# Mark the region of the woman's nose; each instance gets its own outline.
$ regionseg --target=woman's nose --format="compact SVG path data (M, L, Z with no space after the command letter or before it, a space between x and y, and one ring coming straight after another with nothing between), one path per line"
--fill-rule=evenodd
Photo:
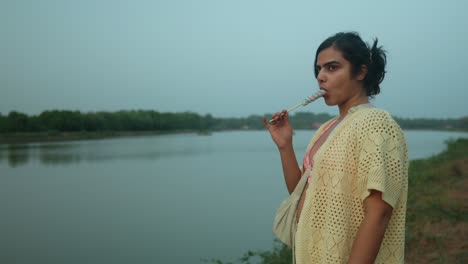
M324 71L319 71L317 77L317 81L320 83L322 83L326 81L326 77L324 73L322 72Z

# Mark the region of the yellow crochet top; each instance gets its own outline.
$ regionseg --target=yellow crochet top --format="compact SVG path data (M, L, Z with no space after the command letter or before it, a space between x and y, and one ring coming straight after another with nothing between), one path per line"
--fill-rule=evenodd
M316 154L310 184L307 190L305 201L297 227L295 238L295 260L297 264L326 263L346 263L350 255L353 243L364 216L363 201L370 194L370 190L377 190L382 192L382 199L393 207L393 212L383 240L375 263L383 263L387 264L404 262L405 220L408 185L408 164L406 140L400 127L387 112L366 104L351 108L348 114L332 132ZM315 133L319 134L321 129L326 126L328 122Z

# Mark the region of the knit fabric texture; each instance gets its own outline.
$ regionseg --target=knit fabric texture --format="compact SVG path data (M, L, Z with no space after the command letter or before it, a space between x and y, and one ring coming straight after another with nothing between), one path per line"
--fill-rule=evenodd
M364 199L370 195L370 190L376 190L382 192L382 199L392 207L393 211L377 257L375 263L404 263L405 220L408 186L408 161L406 140L400 127L388 113L366 104L351 108L347 115L332 132L316 154L310 184L306 191L305 201L297 227L295 238L295 260L297 264L324 263L346 263L350 255L352 246L364 216ZM318 129L317 133L331 121L331 120Z

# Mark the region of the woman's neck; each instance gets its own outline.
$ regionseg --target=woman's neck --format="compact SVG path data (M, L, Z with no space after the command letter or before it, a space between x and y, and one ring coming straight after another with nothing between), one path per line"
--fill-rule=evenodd
M349 99L344 103L338 106L339 107L339 111L340 119L344 118L347 114L349 110L350 109L355 106L357 106L363 104L369 103L368 97L365 95L361 95L363 94L356 96Z

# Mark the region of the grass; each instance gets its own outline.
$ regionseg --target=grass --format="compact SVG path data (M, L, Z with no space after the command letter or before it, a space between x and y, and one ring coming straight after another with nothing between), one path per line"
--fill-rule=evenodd
M408 196L406 242L406 263L468 263L468 243L467 239L468 217L468 139L459 139L447 142L447 151L428 159L411 161L409 172L409 191Z

